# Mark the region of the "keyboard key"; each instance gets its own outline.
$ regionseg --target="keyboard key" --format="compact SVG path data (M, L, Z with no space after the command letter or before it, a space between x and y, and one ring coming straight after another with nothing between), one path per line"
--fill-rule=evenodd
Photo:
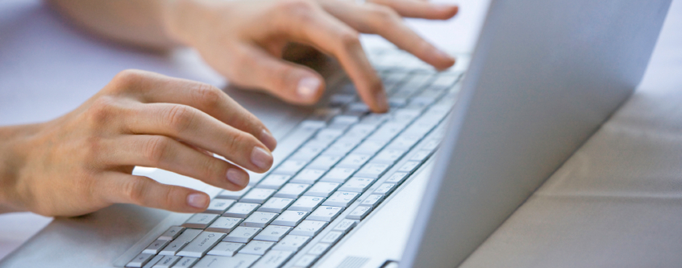
M216 232L203 232L198 236L190 243L179 252L177 254L178 256L191 257L196 257L198 258L204 256L207 251L221 241L225 234Z
M142 267L150 261L154 256L153 254L143 253L138 255L125 266L128 267L140 268Z
M332 119L332 123L330 124L342 124L351 125L356 123L359 122L359 118L358 116L346 115L338 115Z
M324 140L328 141L332 141L336 139L342 135L344 131L343 130L333 129L322 129L316 134L314 139L316 140L320 140L324 141Z
M357 124L352 127L344 134L343 138L354 139L359 140L363 140L375 130L377 126L376 125L368 124Z
M308 144L300 148L293 154L289 157L289 159L294 160L303 160L307 162L311 161L312 159L325 149L325 148L326 147L313 144Z
M380 203L383 198L383 195L379 194L373 194L365 198L361 203L361 205L365 206L369 206L374 207Z
M302 267L309 267L317 258L317 256L313 255L305 255L299 259L295 264L295 266Z
M161 239L157 239L148 246L147 247L147 248L142 251L142 253L153 254L155 255L159 253L166 245L170 243L170 240Z
M404 109L399 109L392 114L391 121L396 122L408 123L412 121L421 115L421 110L416 109L412 109L402 108Z
M411 173L413 171L419 166L420 162L414 161L409 161L405 163L398 169L398 171L407 173Z
M343 235L343 233L341 232L336 231L332 231L328 233L319 241L322 243L327 243L332 244L338 241Z
M201 213L197 213L190 217L183 225L183 227L192 228L196 228L203 229L209 226L213 221L219 217L220 216L215 214Z
M263 212L258 211L253 213L247 218L247 219L243 221L241 225L243 226L250 227L257 227L262 228L269 224L278 215L277 213Z
M341 207L324 206L320 206L314 211L310 215L307 219L310 220L322 221L329 222L331 221L342 212L343 208Z
M176 264L171 267L174 268L189 268L193 266L199 259L198 258L190 257L182 257Z
M252 268L278 268L293 255L294 251L278 250L271 250L258 261Z
M230 257L234 256L237 252L238 250L242 248L245 244L241 243L227 242L220 242L212 249L208 252L207 251L207 255L225 256Z
M431 87L437 87L435 86L442 87L448 87L454 85L454 83L458 80L459 76L460 75L448 74L440 74L438 75L437 75L435 80L431 83Z
M407 177L407 173L401 172L395 172L384 182L389 183L399 184Z
M285 185L273 196L277 197L292 198L296 198L305 192L310 186L309 184L308 184L289 183Z
M347 140L339 140L335 142L328 148L321 154L323 155L343 156L345 155L353 149L360 141L361 140L351 140L345 139Z
M308 213L308 212L303 211L299 211L287 210L281 214L271 223L275 225L289 226L293 227L299 224L305 217Z
M304 121L301 125L306 125L310 126L322 124L322 128L328 122L335 116L341 113L341 109L337 108L320 108L315 110L311 116Z
M427 150L433 151L434 150L437 148L440 142L440 140L438 139L432 139L427 142L426 142L422 148L422 149Z
M362 118L360 123L358 124L361 125L367 125L375 127L377 127L390 119L390 114L370 114Z
M250 242L239 251L239 253L246 254L258 255L262 255L275 244L275 242L263 241L255 241L255 240Z
M347 111L352 111L361 112L365 113L370 112L369 108L365 103L361 102L352 102L354 103L350 103L347 108Z
M374 133L367 138L367 140L389 141L399 134L406 126L405 123L389 122L379 127Z
M221 214L225 212L232 204L236 202L235 200L227 199L219 199L218 198L211 200L211 201L205 213L212 213Z
M337 191L324 202L323 205L327 206L346 207L359 196L359 193L353 192L349 192Z
M241 199L240 200L241 202L256 203L261 204L273 194L277 191L273 189L254 188Z
M371 210L371 207L367 206L359 206L357 207L347 215L347 219L356 220L360 220L364 219L365 216L368 215Z
M344 233L346 233L357 225L358 221L349 219L345 219L343 220L333 228L333 231L338 231Z
M357 169L361 167L363 165L369 160L371 156L370 155L358 154L349 154L340 162L337 165L337 167L342 168L348 168Z
M240 226L236 228L226 236L223 240L223 241L228 242L247 243L261 230L260 228Z
M386 140L366 140L356 147L351 153L354 154L360 154L373 155L383 148L388 141Z
M158 239L167 240L171 240L176 238L185 228L180 226L172 226L164 232Z
M353 177L350 179L339 188L339 191L357 192L358 193L364 192L374 181L376 179L368 178L357 177Z
M168 245L158 254L161 255L174 255L181 249L188 244L196 237L202 232L202 230L194 229L187 229Z
M301 222L298 226L291 231L291 234L295 235L314 236L318 234L327 224L327 222L323 221L304 220L306 221Z
M390 183L384 183L380 185L374 192L376 194L386 195L388 193L396 186L396 184Z
M166 256L161 255L157 255L145 265L144 264L143 268L151 268L157 264L155 263L157 263Z
M289 198L271 198L262 205L262 206L258 208L258 211L280 213L286 209L294 200L295 199Z
M292 227L281 226L273 225L269 225L254 238L255 240L270 241L276 242L278 241L292 229Z
M342 183L346 181L356 170L357 169L351 168L332 168L325 176L324 175L320 181L325 182L333 182Z
M308 251L308 254L316 255L317 256L321 255L327 251L331 245L329 244L323 243L319 243L314 246Z
M151 268L169 268L172 266L182 258L179 256L162 256L164 257Z
M374 178L379 178L391 165L387 164L375 163L370 163L366 165L355 174L355 176L361 177Z
M281 250L296 251L298 250L306 244L311 237L307 236L293 235L287 235L279 242L272 248L275 250Z
M252 187L248 186L243 189L239 191L235 191L223 190L216 196L216 198L231 199L237 200L238 199L242 197L242 196Z
M391 147L382 150L373 158L371 162L374 163L392 164L394 163L403 156L406 152L406 150L400 149L389 148Z
M342 157L343 156L333 155L321 155L316 158L309 164L308 168L312 168L313 170L317 172L313 175L316 175L321 172L320 176L327 170L328 170L338 162ZM304 169L299 175L304 172L309 169Z
M410 160L417 161L421 162L425 160L430 156L431 152L430 150L420 150L415 153L411 158L410 156Z
M304 169L294 177L291 181L292 183L313 184L327 171L325 170L315 169L311 169L305 168L307 169ZM325 156L320 156L322 157L318 157L318 160L319 159Z
M404 152L412 147L423 137L419 135L415 135L403 134L399 136L388 145L387 148L399 150L403 150L403 152Z
M333 106L344 106L354 101L355 99L355 95L351 94L334 94L330 96L330 105Z
M308 162L309 161L303 160L286 160L272 172L275 174L293 175L295 174L305 166Z
M246 203L241 203L241 202L235 204L226 211L223 215L228 217L241 218L245 218L258 208L259 206L258 204Z
M299 198L292 204L290 208L291 210L312 212L314 208L315 208L323 201L323 197L313 196L303 196Z
M218 267L223 268L241 268L248 267L258 260L260 256L256 255L246 254L237 254L233 257L215 256L207 256L203 258L194 266L191 268L214 268Z
M278 189L288 181L288 180L292 177L288 175L274 174L270 174L261 181L258 185L259 188L274 189Z
M341 183L327 182L319 182L315 184L305 193L305 195L321 197L326 197L330 195L340 184Z

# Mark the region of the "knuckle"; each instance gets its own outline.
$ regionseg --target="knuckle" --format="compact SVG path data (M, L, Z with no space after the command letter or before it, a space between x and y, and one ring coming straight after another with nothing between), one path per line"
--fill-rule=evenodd
M356 31L348 29L341 32L338 36L340 43L344 48L349 49L353 48L353 49L361 47L360 46L359 33Z
M144 199L144 195L145 185L144 181L140 179L130 180L125 182L122 187L123 195L128 201L134 204L142 204Z
M295 14L305 14L309 12L314 8L314 4L312 1L308 0L286 0L282 1L279 1L278 5L278 9L286 11Z
M193 94L198 102L205 107L210 108L216 107L222 98L224 93L217 88L208 84L202 83L198 83L193 90Z
M227 170L224 163L220 160L211 157L206 160L203 164L202 170L204 178L210 179L214 184L215 182L220 183L221 179L226 175Z
M168 153L170 145L170 141L167 137L156 136L158 137L153 137L147 140L143 147L143 151L145 159L153 166L158 167L164 158Z
M381 5L377 5L373 7L373 9L374 17L382 24L393 23L399 19L399 15L398 14L394 9Z
M88 108L87 115L91 123L98 125L102 124L108 121L112 117L117 115L117 107L115 103L115 99L111 97L107 96L98 96L92 103Z
M141 81L145 79L145 73L141 71L137 70L128 69L120 72L114 77L113 81L116 86L115 88L126 89L138 85Z
M187 106L181 105L174 105L166 111L165 117L165 121L169 126L176 134L181 133L190 128L193 122L195 114L193 110Z

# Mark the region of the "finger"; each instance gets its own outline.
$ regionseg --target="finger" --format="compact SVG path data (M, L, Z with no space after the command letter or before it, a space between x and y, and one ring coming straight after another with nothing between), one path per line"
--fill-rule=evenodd
M291 12L280 12L270 23L275 27L281 27L279 31L287 34L297 42L309 44L321 51L334 56L339 62L356 86L361 97L374 112L384 112L388 110L388 103L381 81L365 55L359 40L359 34L347 25L330 15L319 7L308 2L297 2L296 9Z
M141 104L134 108L131 115L125 117L124 125L131 134L163 135L215 153L240 166L253 171L261 173L267 171L271 166L273 161L272 154L261 142L252 135L225 124L197 109L185 105L161 103Z
M288 102L296 104L313 104L322 96L325 85L323 78L316 72L307 67L275 58L261 49L247 46L240 46L238 54L243 59L240 60L241 66L231 82L247 87L262 88Z
M102 179L97 187L99 194L112 203L126 203L184 213L195 213L205 211L208 206L211 198L206 194L202 192L183 187L161 184L147 177L111 172Z
M420 18L436 20L444 20L449 19L456 15L458 11L458 5L449 4L431 3L427 1L401 0L368 0L368 2L386 6L391 8L397 12L403 17Z
M173 78L154 73L141 71L124 71L115 78L124 82L128 92L134 95L143 102L150 103L173 103L186 105L196 108L217 119L224 123L251 134L256 137L271 150L275 149L277 142L271 133L259 119L240 105L221 90L208 84L189 80Z
M362 32L378 34L382 36L400 48L413 54L417 57L433 66L437 69L442 70L450 67L455 64L455 59L451 56L435 47L421 37L406 25L395 11L387 7L379 5L371 4L357 5L353 3L339 1L333 5L327 5L329 12L343 21L352 27Z
M108 154L107 158L110 165L121 165L155 167L170 171L200 180L217 187L234 191L242 189L248 185L249 175L242 169L232 164L201 152L173 139L164 136L142 135L127 135L114 140L106 141L104 145L107 149Z

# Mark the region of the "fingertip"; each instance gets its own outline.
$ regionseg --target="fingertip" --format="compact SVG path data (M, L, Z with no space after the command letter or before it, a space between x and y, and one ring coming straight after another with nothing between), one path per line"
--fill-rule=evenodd
M296 93L298 98L300 102L311 104L317 101L321 95L324 88L324 81L316 76L310 75L306 75L299 79L296 88Z
M449 19L453 17L458 13L459 9L460 8L456 5L448 4L434 4L434 8L436 13L438 13L438 16L433 19L436 19L445 20Z
M274 150L277 146L277 141L274 137L271 132L270 133L267 129L263 129L259 138L259 139L270 151L274 151Z
M226 174L226 176L227 180L238 187L238 189L242 189L248 185L249 181L249 174L244 171L240 169L235 167L236 168L229 168Z

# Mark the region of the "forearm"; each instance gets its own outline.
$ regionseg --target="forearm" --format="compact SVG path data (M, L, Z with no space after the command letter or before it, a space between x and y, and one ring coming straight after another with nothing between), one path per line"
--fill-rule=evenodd
M176 0L126 0L104 1L80 0L47 0L56 10L79 26L102 37L123 43L147 48L164 50L181 45L178 41L168 35L166 24L167 19L166 10Z
M28 141L39 131L39 124L30 125L10 126L0 127L0 213L25 211L24 209L17 206L16 202L17 196L17 179L19 176L26 159Z

